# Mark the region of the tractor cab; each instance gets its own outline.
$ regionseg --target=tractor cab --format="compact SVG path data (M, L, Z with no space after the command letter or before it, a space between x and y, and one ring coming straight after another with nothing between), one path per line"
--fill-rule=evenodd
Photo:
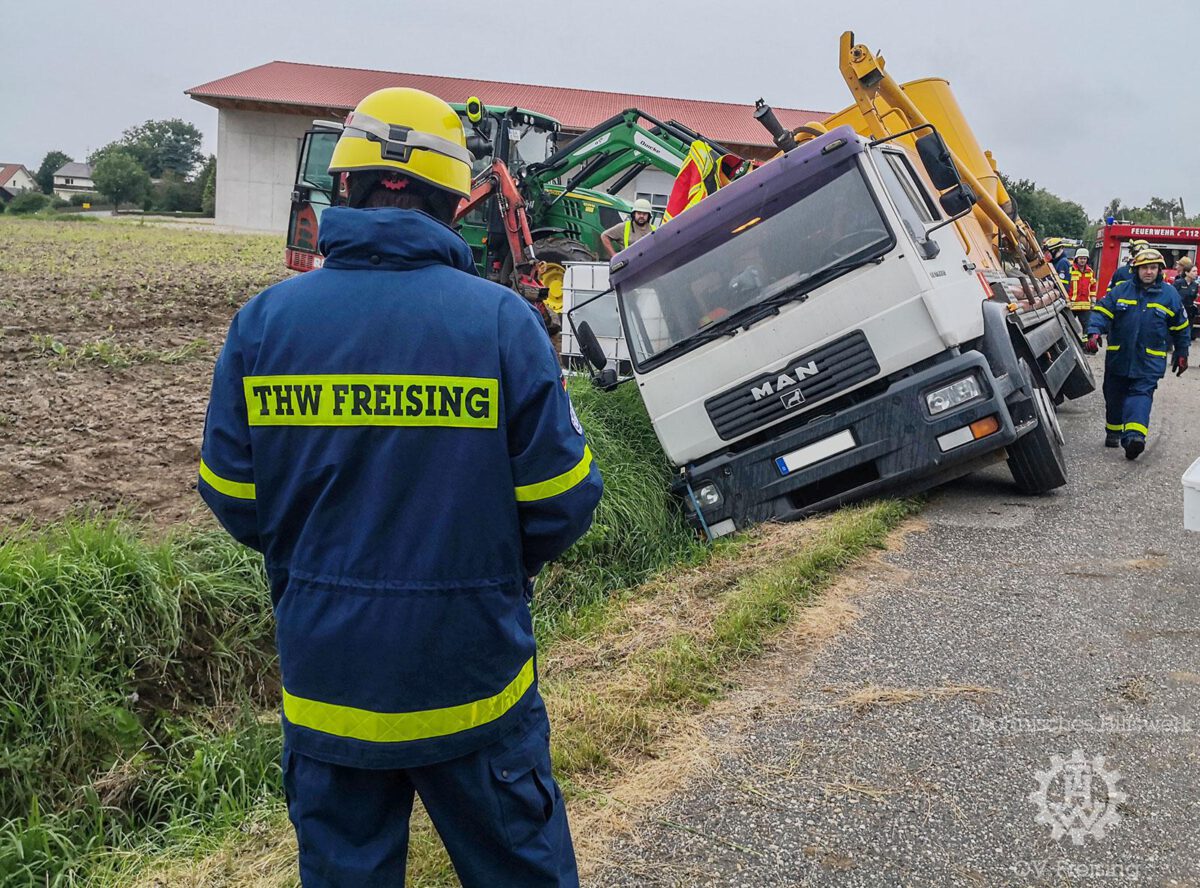
M332 204L335 185L328 168L334 148L343 128L342 123L329 121L316 121L303 138L295 183L291 196L291 208L286 243L286 265L290 269L304 272L323 265L323 258L317 250L319 221L324 209Z
M333 203L335 184L327 166L344 125L336 121L315 121L303 138L293 191L286 245L286 265L293 270L304 271L321 266L322 259L317 250L319 219L325 209ZM529 165L543 163L553 152L560 125L552 118L519 108L485 107L479 121L469 121L465 103L451 104L462 121L474 159L472 163L472 178L488 172L497 158L505 163L517 180ZM460 231L471 247L477 265L481 271L491 271L489 259L502 263L501 251L507 249L502 217L497 213L495 202L488 202L460 219ZM497 245L496 250L488 250L489 242Z

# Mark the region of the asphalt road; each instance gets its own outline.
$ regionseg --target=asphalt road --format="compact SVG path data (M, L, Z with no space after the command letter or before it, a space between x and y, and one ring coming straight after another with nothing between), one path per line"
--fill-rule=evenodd
M1135 463L1104 447L1101 393L1060 408L1071 481L1054 494L1029 499L1015 492L1003 463L934 492L920 519L927 526L875 567L859 623L819 653L807 678L788 690L789 701L737 733L714 772L694 779L645 818L636 834L619 842L593 884L607 886L1200 885L1200 535L1183 531L1180 476L1200 452L1200 370L1162 381L1154 406L1148 451ZM849 694L868 686L903 689L912 700L857 707L844 705Z

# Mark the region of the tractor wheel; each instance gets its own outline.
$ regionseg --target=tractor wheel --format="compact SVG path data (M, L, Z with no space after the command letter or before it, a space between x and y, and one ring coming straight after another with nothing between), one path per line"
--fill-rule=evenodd
M565 262L587 262L596 261L596 257L584 244L572 239L553 237L534 242L534 253L541 264L540 279L549 291L546 300L547 306L557 315L561 315L563 310L563 283L565 272Z
M1020 358L1021 375L1030 387L1032 395L1032 411L1038 425L1009 446L1008 465L1018 488L1025 493L1036 494L1045 493L1067 483L1066 468L1062 448L1064 441L1051 396L1038 377L1034 375L1026 358Z

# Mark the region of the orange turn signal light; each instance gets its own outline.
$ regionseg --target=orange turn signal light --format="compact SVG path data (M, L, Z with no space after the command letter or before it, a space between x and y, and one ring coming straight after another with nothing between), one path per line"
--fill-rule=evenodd
M1000 425L995 415L984 418L971 423L969 427L974 439L978 440L999 431Z

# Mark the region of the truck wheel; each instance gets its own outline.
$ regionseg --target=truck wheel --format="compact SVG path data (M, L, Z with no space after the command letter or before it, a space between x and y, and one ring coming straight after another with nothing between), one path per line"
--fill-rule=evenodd
M536 241L533 245L535 256L543 264L540 276L543 283L549 290L545 303L557 314L561 314L563 309L562 294L566 262L587 262L596 261L596 256L583 244L575 240L555 237Z
M1017 486L1023 493L1040 494L1064 485L1067 480L1065 462L1062 451L1063 437L1051 396L1040 380L1032 373L1026 358L1020 358L1020 372L1032 392L1032 410L1038 425L1009 446L1008 465Z
M1096 382L1091 366L1084 353L1078 336L1075 331L1073 323L1064 323L1067 335L1068 349L1073 353L1075 360L1075 367L1066 379L1061 387L1060 394L1067 399L1076 399L1084 396L1096 390Z

